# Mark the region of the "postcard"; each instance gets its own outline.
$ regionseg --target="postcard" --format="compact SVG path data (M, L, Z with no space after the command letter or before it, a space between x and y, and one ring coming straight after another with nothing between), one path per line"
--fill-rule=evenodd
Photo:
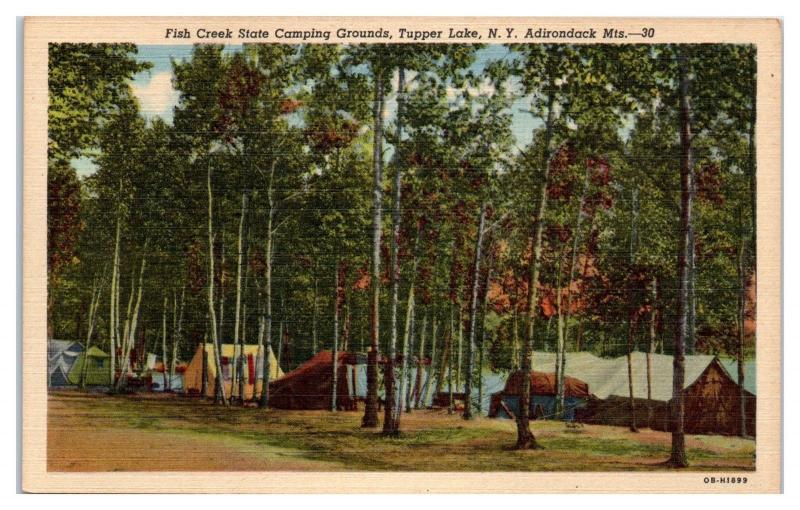
M22 488L31 492L622 492L744 493L782 491L782 259L782 24L776 19L550 18L84 18L26 18L24 26L23 407Z

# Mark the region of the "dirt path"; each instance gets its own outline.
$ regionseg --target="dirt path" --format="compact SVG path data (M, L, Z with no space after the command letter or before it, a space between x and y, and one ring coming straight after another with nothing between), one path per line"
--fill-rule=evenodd
M147 430L147 416L135 427L128 426L129 419L85 408L83 402L77 404L81 409L76 409L76 399L50 398L48 413L48 471L106 472L111 471L276 471L311 470L322 471L342 468L334 463L305 459L292 450L275 447L253 447L222 436L206 434L200 437L175 431ZM84 400L90 402L100 396Z

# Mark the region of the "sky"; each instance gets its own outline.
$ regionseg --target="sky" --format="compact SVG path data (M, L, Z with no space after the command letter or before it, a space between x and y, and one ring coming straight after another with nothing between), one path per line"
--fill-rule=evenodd
M181 60L191 58L193 45L139 45L136 60L149 63L153 64L150 70L136 74L131 84L134 93L139 100L141 113L147 119L160 117L168 123L172 123L173 109L179 99L178 92L172 88L172 59ZM533 131L543 123L526 112L531 107L527 98L516 99L512 107L512 130L515 137L517 148L522 148L530 142ZM508 57L508 50L500 45L489 45L477 52L476 59L471 70L478 75L489 61ZM72 161L80 178L91 175L97 168L87 156ZM391 120L396 110L396 101L394 96L387 98L387 120ZM492 92L488 85L472 92L479 93ZM236 52L240 46L228 46L225 51Z

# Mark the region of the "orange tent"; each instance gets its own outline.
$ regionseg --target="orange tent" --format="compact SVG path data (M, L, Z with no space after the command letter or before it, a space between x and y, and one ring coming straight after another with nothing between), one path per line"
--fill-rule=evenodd
M233 374L236 369L238 356L244 356L243 363L245 383L245 399L251 399L254 394L260 394L262 383L260 376L263 356L258 345L245 344L243 352L239 345L223 344L221 361L226 394L230 396L239 397L239 383L233 384ZM204 374L207 378L206 397L214 397L215 393L216 362L214 345L208 342L205 346L205 357L207 361L205 372L203 367L204 351L203 344L199 344L193 357L187 366L184 375L184 386L189 394L199 394L202 388ZM280 378L283 374L271 349L269 353L270 365L270 380Z

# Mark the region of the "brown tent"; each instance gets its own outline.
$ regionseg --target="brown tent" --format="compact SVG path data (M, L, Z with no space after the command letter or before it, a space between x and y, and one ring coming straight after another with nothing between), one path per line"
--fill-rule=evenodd
M531 404L530 411L532 417L544 417L553 415L555 402L556 388L556 379L554 373L547 373L532 371L530 377L532 406ZM493 394L490 402L489 417L496 417L500 416L513 417L519 410L519 398L522 392L525 373L520 370L509 375L503 391ZM571 418L575 408L581 406L590 396L588 384L576 378L567 376L564 379L564 393L566 401L567 413Z
M556 381L554 373L544 373L535 371L531 373L531 394L553 396L556 394ZM588 398L590 394L588 384L577 378L566 376L564 379L565 393L565 397ZM522 392L524 372L518 371L509 375L503 393L509 395L519 396Z
M333 356L331 351L322 351L286 375L270 383L269 406L281 409L330 409L332 402ZM356 410L358 398L358 385L357 380L362 371L357 369L357 365L364 365L365 358L354 353L340 352L338 356L337 385L337 409L342 410Z
M687 433L694 434L709 434L738 435L740 431L740 399L743 391L745 398L745 410L747 435L755 437L755 416L756 400L755 395L741 388L731 377L722 365L719 360L715 358L698 379L684 390L685 420L684 428Z
M745 395L745 410L747 435L755 437L755 420L756 398L752 393L741 389L717 358L713 358L693 381L685 387L683 392L685 409L684 430L690 434L740 435L740 398L743 390ZM604 399L593 399L579 419L588 423L623 426L627 426L630 420L629 399L621 395L612 395ZM636 422L641 426L648 426L655 430L670 431L670 410L673 400L666 400L636 398ZM665 381L671 383L671 371Z

